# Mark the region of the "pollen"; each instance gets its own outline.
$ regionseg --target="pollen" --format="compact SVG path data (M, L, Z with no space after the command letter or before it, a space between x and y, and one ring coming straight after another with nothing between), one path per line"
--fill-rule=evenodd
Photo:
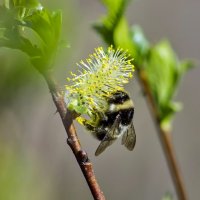
M86 61L81 60L77 65L78 67L78 74L72 73L71 71L71 78L67 78L67 83L66 88L65 99L67 99L67 104L69 108L75 111L80 114L86 114L91 115L97 111L105 111L107 108L107 103L106 98L118 90L123 90L124 84L128 83L129 79L133 76L132 74L134 70L134 65L132 64L132 60L130 56L127 52L120 48L116 50L111 46L106 51L101 47L96 48L93 54L90 54Z

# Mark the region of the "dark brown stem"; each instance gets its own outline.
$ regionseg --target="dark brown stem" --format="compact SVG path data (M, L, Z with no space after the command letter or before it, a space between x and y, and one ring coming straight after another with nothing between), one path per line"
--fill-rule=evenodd
M170 173L176 190L177 196L179 200L187 200L187 197L186 192L184 186L183 179L181 175L177 160L176 159L175 153L172 142L171 137L171 133L166 131L162 128L160 123L160 119L155 103L153 98L144 72L142 70L138 72L139 81L147 98L148 103L150 107L151 113L155 122L158 131L158 135L164 152L167 162Z
M78 163L87 182L94 199L97 200L105 200L105 198L102 191L101 191L100 187L97 182L93 169L92 164L89 159L87 155L81 148L80 142L77 136L75 128L73 124L73 114L69 111L66 108L66 106L62 95L56 83L51 74L52 73L47 73L49 74L44 74L44 77L47 83L54 102L56 106L58 113L59 113L66 131L68 137L67 142L74 154Z

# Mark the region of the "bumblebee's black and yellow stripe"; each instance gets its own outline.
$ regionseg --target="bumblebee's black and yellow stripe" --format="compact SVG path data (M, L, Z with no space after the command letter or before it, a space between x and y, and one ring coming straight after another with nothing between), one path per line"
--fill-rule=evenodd
M107 111L104 113L97 113L98 119L95 126L90 123L86 123L88 122L86 121L83 123L86 127L89 130L94 134L97 139L101 140L101 142L97 149L95 153L96 156L103 152L106 148L112 144L118 137L122 136L122 144L126 146L128 150L133 150L134 146L135 146L136 138L135 132L133 124L134 106L133 102L125 91L117 91L117 92L110 96L107 100L109 105Z

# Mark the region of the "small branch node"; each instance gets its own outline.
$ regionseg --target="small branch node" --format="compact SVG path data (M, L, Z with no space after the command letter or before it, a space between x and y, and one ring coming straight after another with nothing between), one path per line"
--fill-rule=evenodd
M67 144L71 147L73 147L76 142L78 141L76 137L72 136L71 136L67 138Z
M90 162L90 161L86 152L82 150L81 149L78 153L78 155L77 155L79 159L80 162L81 160L81 164L85 164L84 165Z

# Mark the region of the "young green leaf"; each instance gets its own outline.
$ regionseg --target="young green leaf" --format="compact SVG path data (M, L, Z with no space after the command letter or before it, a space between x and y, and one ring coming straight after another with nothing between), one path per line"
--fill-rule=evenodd
M170 45L168 41L162 41L151 48L149 56L145 65L145 71L147 79L149 85L156 104L161 123L166 128L170 126L171 119L175 112L180 111L180 104L173 102L173 99L177 89L178 83L180 79L183 74L183 67L186 67L180 63Z
M36 68L39 68L39 70L44 68L45 69L52 66L55 54L57 50L59 42L61 28L61 24L62 20L61 13L60 11L55 12L51 12L45 9L41 9L43 10L36 10L33 14L28 16L24 18L25 26L29 28L34 31L38 35L40 39L39 41L40 51L43 53L38 57L32 57L31 60L33 64Z
M34 0L27 1L23 0L22 1L16 0L5 1L5 5L0 7L0 46L9 47L7 48L17 49L22 51L30 56L30 59L33 65L42 73L52 67L55 55L59 44L60 38L61 26L62 20L62 16L60 11L52 12L46 9L44 9L38 1Z
M114 39L114 33L115 29L120 21L122 17L127 4L129 0L114 0L116 1L108 0L102 0L103 5L104 4L107 9L107 15L103 17L102 18L99 23L94 24L94 28L103 38L107 43L109 45L113 45L115 44Z

